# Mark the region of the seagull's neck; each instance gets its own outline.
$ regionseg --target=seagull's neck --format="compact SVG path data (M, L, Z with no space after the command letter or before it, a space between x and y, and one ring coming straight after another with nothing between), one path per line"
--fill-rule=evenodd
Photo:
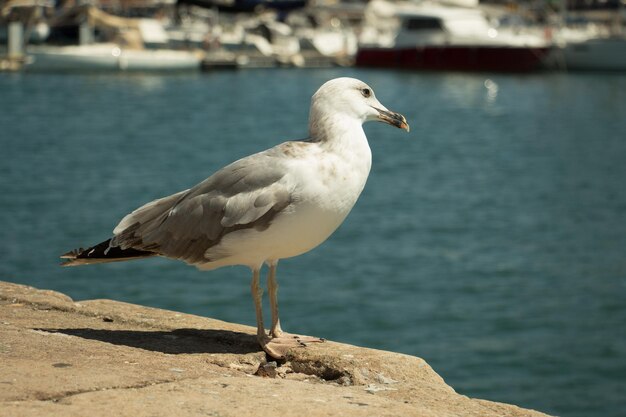
M333 114L319 117L311 117L309 124L309 137L313 141L322 143L328 147L344 146L348 144L343 142L364 141L367 146L367 141L362 126L362 122L355 118L345 117L347 116Z
M309 127L309 132L311 140L319 143L320 147L341 156L352 164L361 167L366 177L371 165L371 151L360 120L356 118L352 118L336 114L323 117L313 118L314 122L310 122Z

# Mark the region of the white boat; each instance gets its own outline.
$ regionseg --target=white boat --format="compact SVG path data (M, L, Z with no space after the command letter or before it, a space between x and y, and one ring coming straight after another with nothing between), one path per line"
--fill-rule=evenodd
M593 27L576 29L564 28L557 32L557 37L560 48L555 51L551 60L553 66L567 70L595 70L618 71L626 71L626 34L612 32L607 28L599 28Z
M582 42L571 42L566 45L563 52L565 61L566 68L576 70L598 70L621 71L626 71L626 37L620 37L593 38Z
M618 10L605 13L599 13L594 15L568 10L566 2L563 0L559 2L560 9L556 27L550 28L550 34L553 38L556 46L546 65L552 68L566 70L591 70L614 71L626 71L626 11L622 1L618 2Z
M107 33L114 41L93 43L93 27L81 28L81 35L84 28L86 35L80 45L64 46L32 46L27 49L27 63L23 69L30 71L169 71L200 70L203 56L201 52L169 49L167 33L160 22L154 19L131 19L110 15L92 6L82 11L87 22Z
M113 43L94 44L71 46L38 46L30 47L27 51L28 61L24 69L28 71L173 71L196 70L200 69L202 57L195 52L171 50L127 49Z
M480 9L475 8L451 7L433 3L391 3L380 0L373 0L366 11L366 25L360 38L360 44L356 59L356 65L363 66L425 70L490 71L510 71L514 72L531 71L539 68L550 47L550 43L542 37L529 33L520 34L509 31L499 30L491 25Z

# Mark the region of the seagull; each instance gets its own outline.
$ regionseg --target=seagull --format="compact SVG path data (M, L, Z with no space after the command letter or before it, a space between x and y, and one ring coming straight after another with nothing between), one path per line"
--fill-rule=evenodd
M288 141L266 150L240 159L226 166L192 188L149 202L125 216L115 228L112 237L87 249L76 249L61 256L65 261L62 266L71 266L130 260L158 256L181 260L202 270L209 270L232 265L244 265L252 270L251 290L256 312L257 338L262 349L272 358L283 359L290 349L324 341L319 338L289 334L281 329L278 310L276 270L279 260L296 256L309 251L321 244L339 227L353 207L365 185L371 166L371 152L362 124L368 121L378 121L409 131L409 125L403 115L390 111L378 101L371 87L359 80L351 78L338 78L325 82L312 97L309 116L309 134L307 139ZM267 285L271 315L271 328L266 333L262 312L263 289L260 283L260 270L265 263L268 267Z

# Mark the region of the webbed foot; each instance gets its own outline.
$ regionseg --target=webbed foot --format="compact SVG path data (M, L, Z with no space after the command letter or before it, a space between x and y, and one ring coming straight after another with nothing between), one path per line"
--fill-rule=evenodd
M270 356L275 359L284 359L287 353L294 348L303 348L307 346L311 343L323 343L325 339L316 337L296 335L283 332L280 332L280 334L272 337L264 335L259 337L259 342L264 351Z

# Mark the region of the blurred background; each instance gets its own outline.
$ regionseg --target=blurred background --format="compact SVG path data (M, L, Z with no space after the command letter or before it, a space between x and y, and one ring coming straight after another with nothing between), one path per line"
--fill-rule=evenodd
M326 243L305 255L280 262L281 316L285 330L423 357L456 391L469 396L507 402L565 417L620 417L626 412L626 163L626 75L621 3L508 3L496 4L371 3L296 4L296 0L266 4L193 0L174 4L158 2L53 3L42 1L4 2L1 9L6 38L0 79L0 279L63 292L75 299L108 298L255 325L254 310L249 291L250 271L240 266L203 273L178 262L161 259L60 269L58 256L73 248L103 241L125 214L148 201L188 188L231 161L288 140L306 137L309 97L328 79L349 75L370 83L383 105L408 117L411 134L370 122L365 127L375 159L368 183L350 217Z

